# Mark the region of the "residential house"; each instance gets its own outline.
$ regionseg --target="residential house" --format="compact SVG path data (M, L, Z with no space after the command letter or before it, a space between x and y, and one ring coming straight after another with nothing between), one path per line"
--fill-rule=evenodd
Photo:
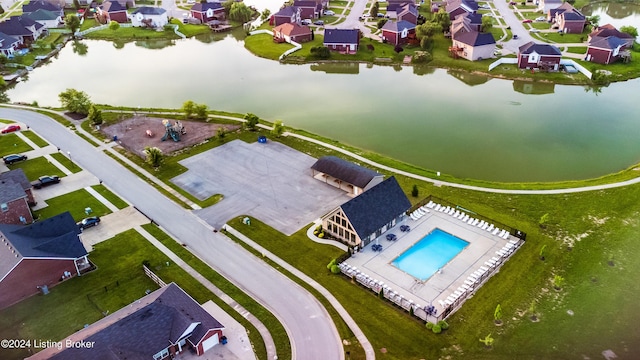
M554 9L549 10L548 18L551 22L555 22L560 30L561 30L565 33L582 33L586 24L586 17L581 12L577 10L569 3L565 2L560 6Z
M131 22L134 27L141 27L160 28L167 24L168 24L168 19L167 12L165 9L158 7L154 7L144 6L137 9L131 13Z
M14 37L1 33L0 34L0 54L8 57L13 55L18 48L20 44L20 40Z
M445 7L446 12L450 15L450 19L453 20L458 16L463 14L474 13L478 12L478 5L475 1L469 0L447 0Z
M615 36L599 37L592 37L588 44L587 54L585 60L602 64L609 64L618 61L618 60L629 61L631 56L630 52L628 49L628 42Z
M620 31L610 24L605 24L607 25L600 26L590 33L588 37L588 41L590 42L597 37L606 38L604 37L614 36L620 39L625 41L628 47L632 47L636 39L631 35Z
M189 351L200 356L223 340L224 326L210 314L180 287L174 283L170 283L115 312L82 329L63 340L62 343L91 343L92 347L80 347L56 346L48 347L28 358L32 360L41 359L61 360L92 359L150 359L181 358L180 353L190 357Z
M322 217L322 227L324 231L349 246L362 248L376 239L403 219L411 206L410 202L394 177L389 178L338 207Z
M558 71L561 59L561 52L556 46L548 44L537 44L533 42L530 42L519 47L518 58L518 67L525 69L539 69L547 71Z
M23 14L29 14L34 12L38 10L46 10L55 13L62 18L64 15L64 11L63 7L59 4L50 2L43 0L38 0L34 1L30 1L28 4L22 5L22 10Z
M403 20L393 21L395 20L391 20L386 22L382 28L382 40L394 45L408 44L411 41L416 41L416 25L407 21Z
M538 6L537 10L542 12L544 14L548 14L551 9L554 9L562 5L563 1L564 0L540 0L537 2Z
M7 20L0 22L0 33L19 39L20 46L28 45L37 40L47 29L41 24L26 17L18 16L12 16Z
M107 24L113 21L120 23L127 23L129 20L126 6L117 1L105 1L97 8L96 17L100 23Z
M324 41L323 45L333 51L337 51L342 53L355 54L358 50L360 35L360 31L357 29L325 29L324 34Z
M61 26L62 22L62 17L58 13L43 9L39 9L35 11L28 14L23 14L22 17L26 17L41 24L45 26L46 29L57 28Z
M320 17L322 14L323 9L322 8L322 4L312 0L297 0L293 2L293 6L300 10L300 15L301 19L314 19Z
M32 192L32 186L21 168L19 168L0 174L0 223L5 224L25 224L34 222L30 207L36 204Z
M273 28L273 35L274 41L279 43L284 42L290 43L292 41L299 43L307 42L313 40L313 35L312 31L309 27L305 25L301 25L294 23L286 23L280 25Z
M466 32L480 32L482 28L482 15L477 13L465 13L457 16L451 23L450 28L450 33L453 40L456 34Z
M277 26L286 23L300 23L302 18L300 11L297 7L290 6L286 6L271 16L270 21L270 25Z
M454 56L458 56L471 61L481 60L494 57L494 53L496 46L496 41L491 33L482 33L475 31L469 32L459 32L452 39L452 51L454 52Z
M207 23L214 20L222 21L226 19L225 8L219 3L215 2L207 3L200 3L200 2L193 5L190 11L192 17L198 19L203 23Z
M335 187L347 191L349 195L356 196L373 187L383 181L384 175L372 170L334 156L326 156L317 160L311 167L313 177Z
M0 308L4 308L41 291L45 293L52 287L58 284L61 280L83 274L91 268L86 251L79 237L80 231L69 211L47 219L27 225L0 224Z
M398 21L406 21L412 24L416 25L418 20L419 14L417 7L414 3L403 3L396 11L397 17L396 17Z

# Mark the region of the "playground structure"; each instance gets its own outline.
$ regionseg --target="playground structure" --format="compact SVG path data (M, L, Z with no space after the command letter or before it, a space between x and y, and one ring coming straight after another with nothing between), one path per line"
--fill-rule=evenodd
M170 121L166 119L162 120L162 122L165 127L165 133L161 139L161 141L165 141L169 136L175 142L180 141L180 136L186 134L186 130L180 121L176 121L174 125L171 125Z

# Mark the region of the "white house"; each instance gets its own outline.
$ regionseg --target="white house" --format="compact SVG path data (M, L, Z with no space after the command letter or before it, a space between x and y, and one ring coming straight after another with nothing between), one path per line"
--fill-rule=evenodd
M162 27L168 23L168 18L166 10L162 8L156 7L151 7L143 6L134 11L130 16L131 22L134 27L149 27L158 28Z

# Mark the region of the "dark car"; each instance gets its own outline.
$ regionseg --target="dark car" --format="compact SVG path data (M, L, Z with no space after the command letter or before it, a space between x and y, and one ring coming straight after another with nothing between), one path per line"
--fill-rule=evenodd
M4 134L12 132L18 131L22 128L20 126L16 124L12 124L5 127L0 131L3 135Z
M77 223L78 227L83 230L90 227L96 226L100 223L100 219L97 215L93 217L88 217Z
M37 189L48 186L54 184L56 184L60 182L60 180L58 176L42 176L36 182L32 183L32 186Z
M3 158L4 163L7 164L12 164L16 162L23 161L27 159L27 155L12 154L4 157Z
M324 21L322 20L317 20L313 23L316 25L324 25Z

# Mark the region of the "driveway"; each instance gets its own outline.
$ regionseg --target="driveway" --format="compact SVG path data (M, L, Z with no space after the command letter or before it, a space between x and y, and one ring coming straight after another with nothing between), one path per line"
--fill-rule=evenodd
M150 222L146 217L136 210L132 205L127 208L111 213L100 218L101 221L99 225L89 228L83 230L80 237L87 252L91 252L94 245L101 242L109 239L125 231L137 226L146 224Z
M520 20L506 1L499 0L492 2L495 7L504 20L506 26L510 26L513 34L518 36L518 39L513 39L503 42L503 48L512 53L518 53L518 48L527 43L534 40L533 38L523 25Z
M266 144L255 143L249 144L243 141L236 140L179 162L190 170L171 181L201 200L220 193L225 197L217 204L194 213L218 230L233 217L246 214L257 218L287 235L291 234L350 199L345 192L323 183L312 178L310 168L317 159L276 142L270 142Z
M90 186L99 184L99 180L92 174L86 171L81 171L81 172L73 174L60 178L60 182L40 189L33 189L32 192L37 203L33 208L33 210L37 210L47 206L46 204L46 200L72 192Z

